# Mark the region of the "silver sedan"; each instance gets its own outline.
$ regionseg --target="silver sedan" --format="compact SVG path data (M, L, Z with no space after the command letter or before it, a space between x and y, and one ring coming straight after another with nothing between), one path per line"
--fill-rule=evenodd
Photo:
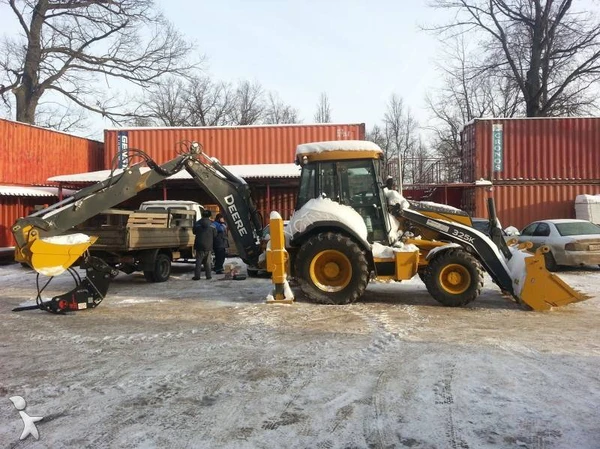
M533 250L545 244L550 248L550 252L545 254L547 268L551 271L555 271L559 265L577 266L586 265L600 265L600 226L585 220L567 219L556 219L552 220L542 220L534 222L525 227L517 238L519 242L533 242Z

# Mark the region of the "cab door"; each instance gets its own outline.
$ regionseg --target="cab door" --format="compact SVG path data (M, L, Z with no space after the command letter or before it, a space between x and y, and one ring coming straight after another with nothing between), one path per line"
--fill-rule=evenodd
M387 242L387 233L384 218L384 214L382 200L380 196L380 190L377 180L375 167L372 160L350 160L337 162L337 179L339 188L338 192L340 200L340 203L351 207L361 215L366 225L368 233L368 241Z

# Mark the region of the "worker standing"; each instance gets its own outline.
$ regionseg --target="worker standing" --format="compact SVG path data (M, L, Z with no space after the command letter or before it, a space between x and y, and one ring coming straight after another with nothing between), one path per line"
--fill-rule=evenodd
M195 223L193 231L195 236L194 248L196 252L195 273L193 280L199 280L201 273L201 266L204 265L206 279L211 279L212 275L211 270L212 260L213 242L217 232L216 228L210 219L211 211L205 209L202 213L202 218Z
M225 260L226 254L226 250L229 246L227 235L227 226L224 218L220 213L216 215L214 223L217 233L214 240L215 266L215 274L222 274L224 269L223 266Z

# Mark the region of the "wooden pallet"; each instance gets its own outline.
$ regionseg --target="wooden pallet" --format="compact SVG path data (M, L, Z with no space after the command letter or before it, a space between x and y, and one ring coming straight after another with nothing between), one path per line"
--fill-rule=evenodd
M130 215L129 216L127 224L128 227L146 227L167 228L169 224L169 214L165 213L137 212Z

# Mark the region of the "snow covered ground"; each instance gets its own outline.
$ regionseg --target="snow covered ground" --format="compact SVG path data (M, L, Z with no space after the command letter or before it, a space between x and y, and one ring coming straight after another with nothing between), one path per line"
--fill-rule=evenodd
M169 283L147 284L141 275L120 275L111 286L108 297L98 308L60 317L39 311L10 312L13 307L29 303L35 297L35 273L15 265L0 267L0 448L433 448L600 448L600 269L570 270L560 274L568 283L596 296L590 300L546 313L526 312L502 296L489 279L481 298L463 309L442 308L429 296L419 279L399 284L370 284L362 301L351 306L324 306L302 301L290 306L264 304L271 282L266 279L192 281L193 265L177 265ZM24 424L9 397L18 395L26 399L28 415L45 417L38 424L40 439L18 440ZM51 283L53 295L70 289L70 276L63 275Z

